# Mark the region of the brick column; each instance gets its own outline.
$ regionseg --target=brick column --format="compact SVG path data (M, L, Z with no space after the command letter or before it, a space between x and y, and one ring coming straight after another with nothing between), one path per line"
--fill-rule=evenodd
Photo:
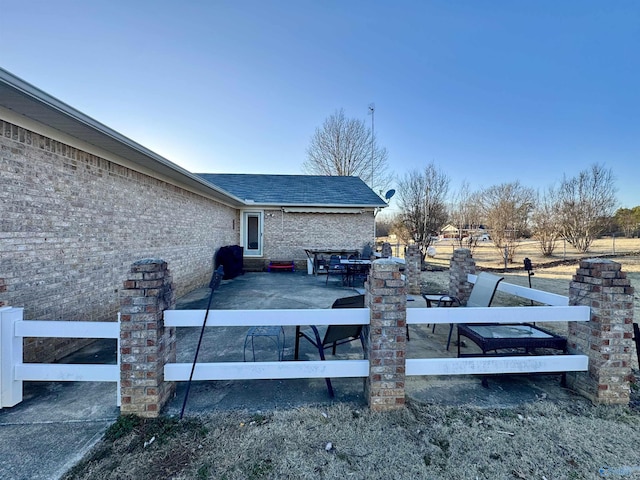
M385 241L382 245L381 254L382 258L388 258L392 257L392 248L390 243Z
M373 262L369 279L366 285L366 304L370 308L371 318L366 353L370 363L370 368L365 390L370 408L376 411L383 411L403 408L405 401L405 362L406 340L406 291L405 284L400 275L399 266L390 259L380 259Z
M454 250L450 263L449 294L461 300L462 305L465 305L470 295L473 285L467 281L468 274L476 274L476 265L469 249L462 248Z
M172 278L165 262L159 259L144 259L133 263L120 297L121 313L121 414L135 414L142 417L156 417L174 390L176 384L164 381L164 364L175 361L175 328L164 328L163 317L164 310L174 308L175 298L172 286Z
M569 322L568 344L571 353L582 353L589 357L589 372L568 372L566 381L570 387L598 404L629 404L631 371L630 364L634 350L632 325L633 321L633 296L634 290L619 263L604 259L590 259L581 261L570 285L570 305L585 305L591 307L591 320L587 322Z
M416 295L420 295L420 279L422 259L418 245L412 244L408 246L405 256L405 276L409 294Z

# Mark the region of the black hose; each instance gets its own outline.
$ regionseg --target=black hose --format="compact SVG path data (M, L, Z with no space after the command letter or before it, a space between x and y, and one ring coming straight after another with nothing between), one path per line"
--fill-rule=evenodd
M209 286L211 290L202 327L190 374L180 415L181 420L183 417L186 406L194 372L206 325L214 291L219 285L222 278L223 278L224 272L223 266L221 266L214 270Z

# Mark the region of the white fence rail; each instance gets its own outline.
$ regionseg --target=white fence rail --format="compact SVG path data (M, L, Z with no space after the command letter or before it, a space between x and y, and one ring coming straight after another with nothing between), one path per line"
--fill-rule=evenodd
M120 405L120 357L115 365L23 363L23 337L102 338L117 338L119 352L120 323L111 322L24 321L22 308L2 307L0 313L0 408L14 406L22 400L22 381L104 381L117 383L117 404ZM541 303L545 306L472 308L407 308L407 324L507 323L589 321L590 309L585 306L569 306L567 297L502 282L497 290ZM406 359L406 375L446 375L545 372L583 371L588 369L588 358L584 355L546 355L540 356L441 358ZM197 363L194 373L193 380L222 380L363 377L369 376L369 360L331 360L325 361ZM208 327L230 326L234 327L275 326L369 324L369 308L360 309L236 310L211 310L207 322ZM169 310L164 313L165 327L201 327L206 312L202 310ZM191 363L172 363L165 366L165 381L187 381L190 375ZM475 276L469 275L469 281L475 282Z
M96 381L117 383L117 394L116 403L120 407L120 356L118 352L116 364L63 364L23 363L23 339L27 337L46 338L111 338L117 340L119 353L120 322L38 321L23 320L23 308L5 307L0 309L0 408L13 406L21 402L23 397L23 381Z
M224 326L271 326L324 325L338 325L369 324L369 309L272 309L270 310L210 310L207 322L207 327ZM164 322L166 327L201 327L205 316L206 310L165 310L164 315Z
M590 308L585 306L569 306L567 297L502 282L498 290L549 305L545 306L470 308L407 308L407 324L505 323L588 321L590 317ZM584 355L546 355L538 356L406 359L406 375L446 375L541 372L583 371L588 369L588 357ZM259 362L232 362L198 363L194 371L194 380L269 379L364 377L369 376L369 362L365 360L332 360L328 361ZM227 326L283 326L345 324L369 324L369 308L360 309L286 310L210 310L206 327ZM206 311L202 310L165 310L165 327L201 327ZM192 363L174 363L165 366L165 380L182 381L188 380ZM476 275L469 275L469 281L475 283Z
M226 380L316 378L328 378L365 377L369 375L369 362L365 360L339 360L335 361L254 362L233 362L197 363L192 380ZM207 320L207 327L293 326L304 325L338 325L369 324L370 309L273 309L271 310L210 310ZM164 314L165 327L201 327L205 316L206 310L166 310ZM164 371L166 381L188 381L192 366L191 362L166 364Z

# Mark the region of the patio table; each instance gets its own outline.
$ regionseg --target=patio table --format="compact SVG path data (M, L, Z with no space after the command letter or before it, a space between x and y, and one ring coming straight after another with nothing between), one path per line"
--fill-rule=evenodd
M332 255L345 256L354 255L358 255L358 249L319 249L305 248L304 250L309 260L312 264L313 270L313 274L317 275L321 269L320 267L326 265L323 262L329 261L323 258L325 254L328 258Z
M537 326L530 324L458 324L458 357L464 357L477 356L477 354L461 354L460 349L460 337L465 336L481 348L483 355L505 356L497 351L508 349L516 350L524 350L524 352L511 352L506 355L517 355L528 354L531 349L540 348L546 348L560 350L565 354L567 350L567 340L563 337ZM488 354L492 350L494 354Z
M351 286L354 279L358 276L363 276L365 279L368 274L371 266L371 260L349 259L341 259L340 263L346 266L345 278L343 282L347 286Z
M458 357L471 357L478 356L478 354L461 354L460 337L465 336L480 347L483 355L494 356L520 356L529 354L531 349L542 348L561 350L563 354L567 354L567 340L562 337L540 327L530 324L458 324ZM561 373L561 384L566 386L566 372ZM486 374L482 378L482 385L488 388L488 380ZM511 351L498 354L498 350L504 350L509 348ZM494 354L488 354L492 350Z

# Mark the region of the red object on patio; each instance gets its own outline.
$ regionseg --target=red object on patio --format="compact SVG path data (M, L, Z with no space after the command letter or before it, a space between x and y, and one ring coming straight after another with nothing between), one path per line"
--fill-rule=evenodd
M295 264L293 260L273 260L269 262L268 272L272 272L272 269L279 270L289 270L295 273Z

